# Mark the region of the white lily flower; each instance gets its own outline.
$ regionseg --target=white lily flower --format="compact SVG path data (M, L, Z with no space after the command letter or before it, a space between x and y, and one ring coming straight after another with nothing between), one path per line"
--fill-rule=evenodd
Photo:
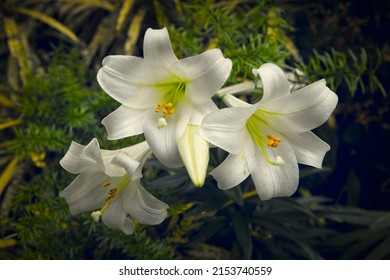
M185 131L188 125L199 125L204 116L210 112L218 109L210 98L222 87L228 77L232 64L230 60L225 58L219 49L211 49L199 55L179 60L173 52L167 28L158 30L148 29L145 34L144 41L144 58L117 55L106 57L103 61L103 66L99 71L97 77L99 83L105 92L122 104L119 108L105 118L102 122L108 133L108 139L118 139L143 133L154 154L164 165L174 168L183 166L187 159L181 159L178 149L178 141ZM186 169L192 170L194 168L190 167Z
M281 196L289 196L297 190L299 176L298 163L309 165L320 168L325 154L331 147L316 136L310 131L324 123L333 111L337 103L337 95L326 86L325 80L320 80L290 94L289 83L283 71L276 65L268 63L252 71L256 75L260 75L263 85L263 98L256 104L252 105L244 102L229 94L224 95L223 100L232 108L226 108L212 113L205 117L201 125L201 133L206 140L230 153L224 162L212 171L211 175L217 180L219 188L228 189L237 185L251 175L253 181L259 196L263 200Z
M92 211L91 216L97 223L101 216L103 221L109 228L119 229L128 234L132 234L134 227L133 218L142 224L153 225L161 223L166 218L168 205L153 196L143 188L140 182L142 167L147 158L150 154L150 149L146 141L140 143L127 148L113 151L100 149L98 141L94 138L86 147L75 142L72 143L68 151L60 162L61 166L70 173L79 174L75 180L66 188L60 192L60 196L65 198L69 206L72 215L76 215L82 212L88 211Z

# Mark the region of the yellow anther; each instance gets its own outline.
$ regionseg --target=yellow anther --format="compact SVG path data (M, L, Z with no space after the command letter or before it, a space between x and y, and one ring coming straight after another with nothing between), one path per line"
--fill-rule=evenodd
M175 111L175 109L173 108L170 107L172 106L168 106L168 108L165 108L162 112L164 113L162 114L169 115L170 115L174 113Z
M108 192L110 196L111 197L115 197L117 190L116 188L109 190L109 192Z
M162 108L163 104L160 100L157 104L157 105L154 111L157 113L161 111L161 106Z
M105 203L109 203L113 198L115 198L117 191L117 189L115 188L108 191L109 196L107 197L105 201L107 202Z
M158 113L162 112L165 115L171 115L175 113L175 109L173 107L173 103L169 102L170 103L163 104L160 100L157 104L156 109L155 107L154 112Z
M273 134L269 134L268 136L267 134L267 137L269 140L267 144L269 147L273 147L274 148L278 147L279 143L283 139L275 137Z
M98 223L99 219L110 205L114 199L126 186L130 180L130 178L127 174L126 176L124 176L122 181L117 188L113 188L109 190L108 191L108 196L105 200L105 204L100 210L92 212L91 215L94 221ZM107 187L111 185L110 182L106 181L103 183L104 187Z

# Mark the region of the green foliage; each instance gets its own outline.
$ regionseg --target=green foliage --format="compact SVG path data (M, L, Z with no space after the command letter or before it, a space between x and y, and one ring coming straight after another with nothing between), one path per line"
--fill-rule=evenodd
M21 217L13 223L20 242L17 249L20 254L19 258L26 259L104 259L112 258L143 259L171 259L174 255L170 247L147 234L144 230L138 229L134 235L128 236L120 232L108 229L100 224L96 224L86 217L75 218L70 216L66 202L57 195L62 188L64 183L70 180L70 176L63 172L54 172L47 175L34 177L28 184L20 185L16 188L11 207L13 212Z
M374 93L379 90L386 97L386 91L378 79L376 73L378 69L382 64L382 54L377 50L376 55L368 55L366 51L363 48L358 56L349 50L347 54L332 49L330 53L326 52L323 54L319 54L316 50L306 63L301 62L298 67L305 75L309 81L314 81L322 78L326 78L330 88L335 91L339 91L340 87L345 87L352 98L358 89L363 93L367 92Z
M85 65L81 59L80 54L75 50L68 51L64 46L56 50L52 55L52 59L47 71L41 74L30 73L25 84L15 97L16 107L16 112L23 121L22 125L15 127L14 145L10 148L17 154L28 158L32 154L39 154L45 152L65 152L71 141L83 142L94 137L100 138L103 143L108 142L102 133L101 119L118 105L99 90L94 81L92 88L88 85ZM133 138L129 143L138 142Z
M213 1L191 1L183 3L184 14L192 16L185 17L184 26L177 27L174 25L169 26L172 43L179 55L184 57L194 55L202 52L206 49L215 48L220 48L225 56L231 59L233 63L233 68L229 79L227 83L240 81L253 78L252 68L257 68L262 64L266 62L273 62L282 66L289 55L288 50L282 40L284 36L275 36L275 32L280 35L293 29L281 16L281 10L274 5L271 1L262 1L242 4L238 1Z
M15 150L17 154L25 156L35 153L40 153L49 151L56 152L64 151L67 147L72 139L77 139L81 134L81 139L92 135L93 131L86 134L90 127L95 127L98 121L94 114L90 105L92 97L93 91L87 88L82 63L78 54L74 51L66 54L65 49L60 49L54 54L52 62L47 71L41 75L29 74L27 81L16 98L17 108L17 112L23 120L23 125L15 128Z

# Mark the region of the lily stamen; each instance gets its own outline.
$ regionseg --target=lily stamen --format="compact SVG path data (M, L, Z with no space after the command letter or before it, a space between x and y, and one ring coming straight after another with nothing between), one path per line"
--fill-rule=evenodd
M130 180L130 178L127 174L123 179L122 181L117 188L110 189L108 192L108 196L105 201L106 202L104 206L99 210L95 211L91 213L91 216L95 222L98 222L100 218L112 202L117 195L117 194L121 192L126 185ZM104 182L104 187L106 187L106 184L110 182Z
M164 113L164 118L166 115L170 115L174 114L175 110L173 107L173 103L171 102L164 104L160 101L159 101L155 109L154 108L154 112L159 113L162 111L163 115Z
M279 143L283 139L275 137L273 134L269 134L268 136L267 134L267 139L268 137L269 141L267 145L270 147L271 147L275 148L278 147Z
M252 117L247 120L246 127L248 131L251 135L258 147L261 153L266 160L269 164L279 166L283 166L285 162L284 161L281 156L276 156L274 160L271 160L266 151L264 143L266 139L265 140L264 134L260 134L260 130L256 124L258 120L258 116L254 115L253 114ZM276 148L277 146L278 148L279 142L283 139L275 137L273 134L270 134L266 136L269 140L267 146Z

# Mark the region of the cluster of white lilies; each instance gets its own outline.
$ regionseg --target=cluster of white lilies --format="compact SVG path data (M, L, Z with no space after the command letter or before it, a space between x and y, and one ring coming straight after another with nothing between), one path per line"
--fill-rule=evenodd
M205 181L209 159L209 147L213 145L229 152L228 157L210 173L216 180L219 188L224 190L237 186L250 175L260 198L264 200L274 197L292 195L297 188L299 177L298 163L309 165L320 168L325 154L330 147L310 131L326 121L335 108L338 98L326 85L323 79L290 94L290 84L284 72L276 65L269 63L253 70L253 74L261 79L263 91L262 99L257 104L249 104L237 98L232 94L253 90L256 86L252 81L220 89L230 74L232 63L219 49L208 50L199 55L179 60L173 52L167 29L147 29L144 40L144 58L116 55L106 57L97 76L98 81L103 90L122 105L102 120L110 139L119 139L144 133L146 141L129 147L113 151L101 149L95 138L86 146L73 142L60 164L68 171L79 176L59 194L67 200L72 215L91 210L91 217L96 221L102 220L109 227L121 230L130 235L134 229L133 219L142 224L153 225L161 223L166 218L168 205L156 198L143 188L140 182L144 162L153 154L163 164L171 168L185 167L193 183L201 187ZM228 107L220 110L210 98L217 93Z

